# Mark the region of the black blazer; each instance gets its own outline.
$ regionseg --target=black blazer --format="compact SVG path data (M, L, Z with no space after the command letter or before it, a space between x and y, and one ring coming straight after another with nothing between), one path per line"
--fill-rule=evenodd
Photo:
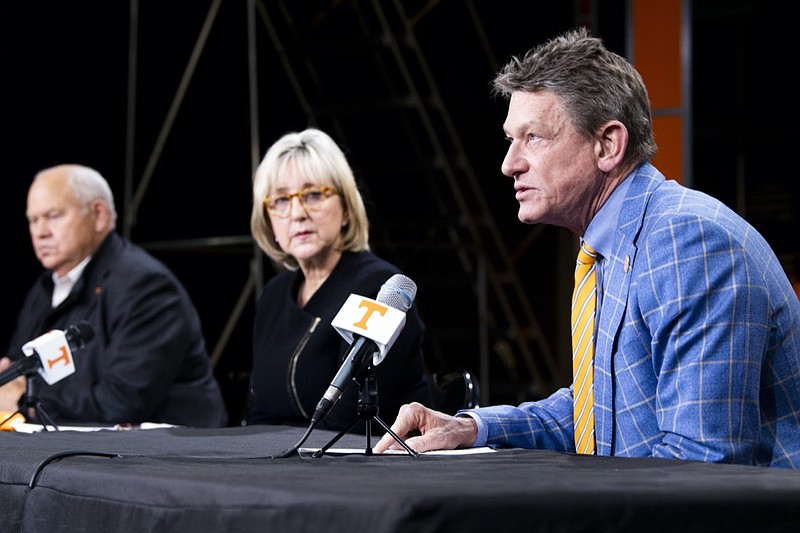
M302 309L296 304L296 296L303 277L302 272L282 272L268 281L257 304L253 335L252 407L248 420L252 424L260 423L305 425L337 372L349 345L330 323L351 293L375 299L383 283L400 270L370 252L345 252L328 278ZM389 424L393 422L401 405L414 400L430 406L431 396L422 349L424 326L414 305L406 314L406 323L403 330L385 358L375 369L379 404L378 416ZM339 430L347 429L358 420L358 385L351 384L318 427ZM298 347L316 316L321 320L299 353ZM375 433L381 433L382 429L377 424L372 427Z
M87 320L94 329L95 337L74 354L75 373L50 386L42 381L39 387L40 405L57 421L120 423L158 422L201 427L217 427L225 425L227 416L220 388L214 378L198 315L184 287L168 268L145 251L113 231L98 248L68 297L54 310L51 304L53 285L51 273L47 270L29 291L22 307L8 353L13 358L25 357L20 350L23 344L52 329L63 329L82 320Z

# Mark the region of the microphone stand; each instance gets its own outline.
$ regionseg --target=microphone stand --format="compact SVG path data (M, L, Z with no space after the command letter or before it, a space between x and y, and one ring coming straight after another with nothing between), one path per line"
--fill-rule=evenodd
M366 424L366 442L365 455L373 455L372 446L371 422L376 422L398 442L410 456L418 457L419 453L408 446L378 415L379 411L377 385L373 364L369 364L363 371L359 372L355 378L359 388L359 394L357 410L359 417L350 427L341 431L324 446L315 452L312 457L316 458L320 457L343 436L352 430L363 420Z
M41 404L38 393L39 386L39 382L35 373L27 375L27 388L23 405L17 412L22 412L25 407L27 412L35 414L34 420L41 423L44 431L48 431L47 424L51 425L57 432L59 429L53 418L48 414Z
M16 412L15 412L0 423L1 425L12 419L15 415L20 414L29 420L31 419L42 424L43 431L49 431L47 427L48 423L57 432L59 429L53 418L48 414L41 404L39 397L39 381L37 377L37 373L35 369L29 369L25 373L27 383L25 396ZM40 357L36 350L30 357Z

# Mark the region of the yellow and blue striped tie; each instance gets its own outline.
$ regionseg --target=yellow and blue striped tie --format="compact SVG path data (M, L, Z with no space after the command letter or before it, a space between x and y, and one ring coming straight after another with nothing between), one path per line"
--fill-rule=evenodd
M578 254L571 311L572 317L572 336L574 381L573 385L574 407L574 439L577 452L583 454L595 454L595 446L593 399L594 327L596 304L596 276L595 261L598 254L585 243L581 243L581 248Z

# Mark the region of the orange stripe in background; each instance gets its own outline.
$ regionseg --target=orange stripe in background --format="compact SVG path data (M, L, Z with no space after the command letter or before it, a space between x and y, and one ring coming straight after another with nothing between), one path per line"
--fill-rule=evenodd
M654 163L667 177L683 183L683 117L680 113L683 107L681 60L681 40L682 0L633 0L632 9L633 49L633 63L642 76L647 87L654 116L655 139L659 147Z

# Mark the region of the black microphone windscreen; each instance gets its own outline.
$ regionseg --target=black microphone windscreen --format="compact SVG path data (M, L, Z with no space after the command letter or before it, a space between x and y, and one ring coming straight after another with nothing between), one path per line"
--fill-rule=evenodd
M93 328L87 321L83 320L76 324L73 324L67 327L65 331L65 335L72 350L78 350L83 348L85 344L94 338L95 333Z

